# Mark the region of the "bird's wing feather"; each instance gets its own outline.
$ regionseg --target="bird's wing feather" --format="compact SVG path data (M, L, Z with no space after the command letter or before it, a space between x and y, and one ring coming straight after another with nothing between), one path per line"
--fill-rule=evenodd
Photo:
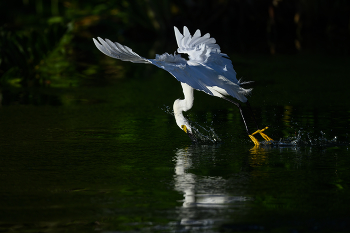
M184 59L179 55L178 54L174 55L169 54L165 53L165 54L156 56L156 59L150 59L153 65L154 65L169 72L171 74L179 81L183 83L185 83L189 85L193 88L198 90L203 91L210 95L212 95L212 94L208 88L200 82L198 82L198 78L195 74L194 76L193 70L190 69L191 66L188 65L186 60Z
M158 54L156 59L149 59L153 64L169 72L179 81L188 85L197 90L202 91L210 95L219 96L215 91L216 87L225 91L220 92L221 95L229 95L243 102L247 101L246 100L245 96L251 91L249 89L245 89L240 86L240 82L236 78L236 73L233 68L230 60L222 57L218 53L217 57L214 56L209 59L216 59L215 61L211 61L204 64L193 65L189 65L188 62L179 55L170 55L166 53L160 56Z
M135 63L151 63L149 60L140 56L134 52L129 47L125 46L122 45L116 42L114 43L111 41L107 39L104 40L99 37L98 38L98 42L97 40L93 38L93 40L96 46L101 52L110 57L119 59L125 61L129 61Z
M216 44L216 40L214 38L210 38L210 34L208 33L202 36L200 31L198 28L193 37L192 37L187 27L185 25L183 29L183 34L181 34L177 27L174 27L175 35L178 47L178 53L187 53L189 54L200 50L197 48L203 43L206 47L210 48L211 52L220 53L220 46Z

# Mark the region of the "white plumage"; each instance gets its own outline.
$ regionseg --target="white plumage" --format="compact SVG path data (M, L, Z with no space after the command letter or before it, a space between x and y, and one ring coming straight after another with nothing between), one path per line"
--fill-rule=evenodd
M93 39L96 46L99 50L108 56L125 61L129 61L135 63L147 63L152 64L167 71L174 76L177 80L181 82L185 98L182 100L179 99L174 102L174 113L177 125L191 136L192 132L191 127L187 119L183 116L182 112L191 109L193 102L193 89L203 91L210 95L220 97L229 100L224 96L231 96L242 102L247 102L246 95L250 93L251 89L245 89L241 87L241 83L237 80L235 71L229 58L226 54L221 53L220 46L216 44L216 40L210 37L209 33L202 36L200 30L197 30L192 37L186 25L183 29L183 34L174 26L176 40L178 47L177 52L188 54L189 60L184 59L178 54L173 55L166 53L162 55L156 55L156 59L147 59L138 55L129 48L116 42L114 43L107 39L104 40L98 37L98 41ZM234 103L240 108L239 104ZM249 135L247 127L246 128Z

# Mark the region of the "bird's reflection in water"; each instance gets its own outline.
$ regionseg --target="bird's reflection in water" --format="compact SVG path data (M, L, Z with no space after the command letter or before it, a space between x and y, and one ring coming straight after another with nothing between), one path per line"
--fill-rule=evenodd
M228 213L242 208L248 198L241 195L234 195L230 193L227 193L226 188L229 181L220 176L203 176L194 174L189 171L191 169L212 169L209 167L215 164L216 155L219 145L193 145L188 147L176 150L174 161L176 162L174 180L174 189L179 192L184 194L183 204L179 211L179 215L180 221L177 225L185 230L197 231L200 232L203 230L212 228L216 225L228 219L223 219L223 216L228 216ZM206 168L201 162L208 164ZM238 193L242 191L241 189Z
M251 149L250 150L249 163L251 167L259 167L265 164L267 160L267 156L268 152L267 153L268 148L261 147L257 146L255 146Z

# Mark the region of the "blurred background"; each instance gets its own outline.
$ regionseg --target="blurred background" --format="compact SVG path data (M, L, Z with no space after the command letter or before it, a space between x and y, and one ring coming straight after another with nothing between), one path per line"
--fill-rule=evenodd
M179 1L167 0L136 0L132 1L120 0L13 0L0 2L1 21L0 26L0 85L2 90L14 87L36 87L40 86L63 87L90 85L106 85L114 80L126 77L130 70L126 64L108 58L97 50L92 42L92 38L98 36L116 41L128 46L142 56L154 59L155 53L172 53L177 49L172 26L181 28L186 25L192 34L198 27L203 33L210 32L225 53L231 54L261 54L274 56L282 54L312 54L325 56L348 57L350 50L350 2L346 0L186 0Z
M211 232L212 224L222 232L257 232L332 232L349 232L350 178L349 133L350 111L350 0L99 0L1 0L0 5L0 167L0 232L142 232L205 232ZM224 53L229 55L238 78L252 82L245 87L254 89L249 99L259 127L270 126L266 133L277 142L283 139L300 143L295 147L284 147L283 140L280 146L255 148L247 135L239 111L231 103L208 95L203 92L195 92L195 105L186 114L190 121L210 139L217 135L223 143L213 144L213 140L204 141L203 145L192 145L190 140L175 123L172 112L173 100L184 97L179 82L165 71L154 66L120 61L104 55L95 46L91 38L102 37L126 45L142 57L155 58L155 54L174 53L177 48L173 26L187 26L192 34L197 29L214 37ZM253 119L245 117L250 129L256 129Z

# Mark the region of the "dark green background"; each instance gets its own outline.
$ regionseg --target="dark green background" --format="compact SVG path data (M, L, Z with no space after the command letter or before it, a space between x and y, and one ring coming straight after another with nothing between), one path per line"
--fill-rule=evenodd
M349 121L350 117L349 92L350 63L349 54L349 1L323 1L137 1L68 1L1 1L0 59L0 232L345 232L349 231ZM102 54L93 46L92 37L102 36L126 45L142 56L152 58L165 52L172 53L177 49L173 30L174 25L180 28L185 25L193 32L198 28L214 37L224 52L231 57L238 78L254 82L248 85L254 89L249 99L260 127L270 126L266 133L274 139L291 141L300 136L298 146L264 146L256 148L247 136L238 110L228 102L196 91L193 109L186 114L195 126L213 130L222 141L215 145L209 141L196 145L178 128L171 113L174 100L183 96L179 82L166 72L155 67L118 61ZM202 130L207 137L211 139L210 131Z

